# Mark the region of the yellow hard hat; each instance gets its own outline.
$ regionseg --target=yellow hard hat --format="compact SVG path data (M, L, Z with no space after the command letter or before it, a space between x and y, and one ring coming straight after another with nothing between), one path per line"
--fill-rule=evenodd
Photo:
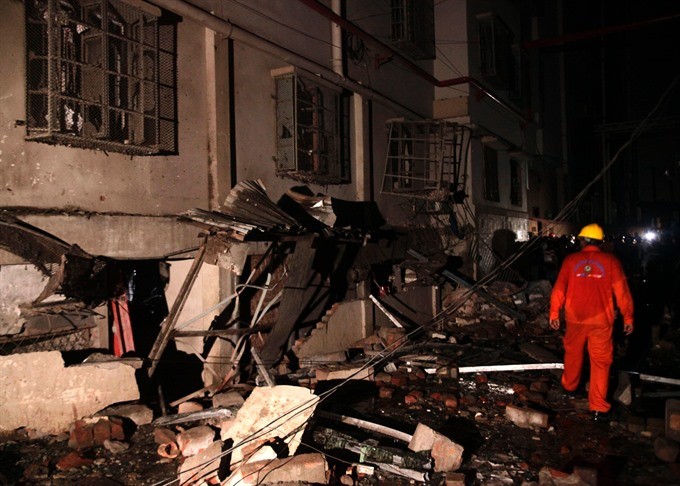
M604 233L602 228L597 224L590 224L583 227L578 236L579 237L588 238L602 241L604 238Z

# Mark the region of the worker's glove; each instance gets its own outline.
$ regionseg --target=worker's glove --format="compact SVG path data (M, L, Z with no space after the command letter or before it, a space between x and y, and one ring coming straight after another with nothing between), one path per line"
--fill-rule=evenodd
M623 330L626 335L630 335L633 331L633 323L629 323L631 324L624 324Z

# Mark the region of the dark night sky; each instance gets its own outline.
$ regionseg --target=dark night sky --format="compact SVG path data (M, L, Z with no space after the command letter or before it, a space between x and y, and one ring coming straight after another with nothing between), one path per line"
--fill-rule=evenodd
M660 100L664 93L680 75L680 0L640 0L566 0L564 17L565 36L623 25L623 30L568 42L543 49L543 55L564 51L566 64L566 101L570 142L568 155L573 193L577 192L598 173L602 166L602 121L609 129L606 136L609 158L630 138L632 132ZM676 218L680 197L680 81L652 120L653 124L630 149L623 152L611 171L613 211L611 223L634 224L639 217L644 224L653 216L669 220ZM594 186L581 209L581 216L586 219L598 216L604 192L601 186ZM656 19L650 25L638 26L633 24Z

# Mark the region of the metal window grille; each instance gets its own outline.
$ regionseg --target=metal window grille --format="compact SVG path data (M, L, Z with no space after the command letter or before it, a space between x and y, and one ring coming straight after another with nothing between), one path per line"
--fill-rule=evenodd
M389 124L389 140L387 158L382 187L382 193L418 198L444 201L458 191L464 189L465 180L465 166L470 140L470 129L452 122L428 121L400 121Z
M159 17L118 0L26 0L27 140L138 155L176 153L177 137L176 92L176 27L174 22L162 22Z
M396 48L417 60L435 59L434 12L434 0L392 0L391 6L392 20L392 40Z
M350 182L349 141L349 107L348 98L339 92L303 77L296 72L276 77L277 157L277 174L300 180L324 184L338 184Z

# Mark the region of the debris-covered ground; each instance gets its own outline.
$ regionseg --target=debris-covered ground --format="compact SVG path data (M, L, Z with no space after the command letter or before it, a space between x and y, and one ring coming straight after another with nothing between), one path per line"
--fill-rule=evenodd
M277 382L309 387L321 398L306 425L296 457L323 451L328 465L328 484L414 484L550 484L645 485L680 484L679 446L672 438L674 425L668 423L666 407L674 407L673 397L679 395L677 385L655 381L654 376L672 377L679 368L680 330L670 328L665 321L651 330L652 346L636 372L619 375L629 343L619 340L610 393L618 399L608 422L594 422L588 411L585 391L569 397L559 387L560 369L522 369L522 365L559 363L561 354L560 333L550 330L546 318L547 290L523 293L522 309L528 319L516 323L474 295L453 317L437 327L407 336L407 330L377 331L375 336L348 350L346 363L325 363L323 375L312 368L274 377ZM93 421L80 423L67 435L38 439L22 438L20 432L4 441L0 450L0 484L155 485L177 484L188 462L197 456L187 451L202 439L179 439L190 430L207 429L210 443L217 432L225 436L225 422L200 413L213 410L215 402L198 397L185 405L178 420L149 423L138 425L110 417L105 432ZM405 441L375 429L381 426L415 437L419 423L450 439L451 450L431 451L436 461L452 460L462 447L461 465L448 472L432 467L429 454L410 451ZM348 369L362 369L367 362L375 363L370 379L344 381ZM509 365L507 370L474 371L488 365ZM402 334L404 345L390 349L389 341ZM244 385L235 390L246 398L252 388ZM362 420L361 425L341 421L343 416ZM90 427L93 433L87 439L81 432Z

